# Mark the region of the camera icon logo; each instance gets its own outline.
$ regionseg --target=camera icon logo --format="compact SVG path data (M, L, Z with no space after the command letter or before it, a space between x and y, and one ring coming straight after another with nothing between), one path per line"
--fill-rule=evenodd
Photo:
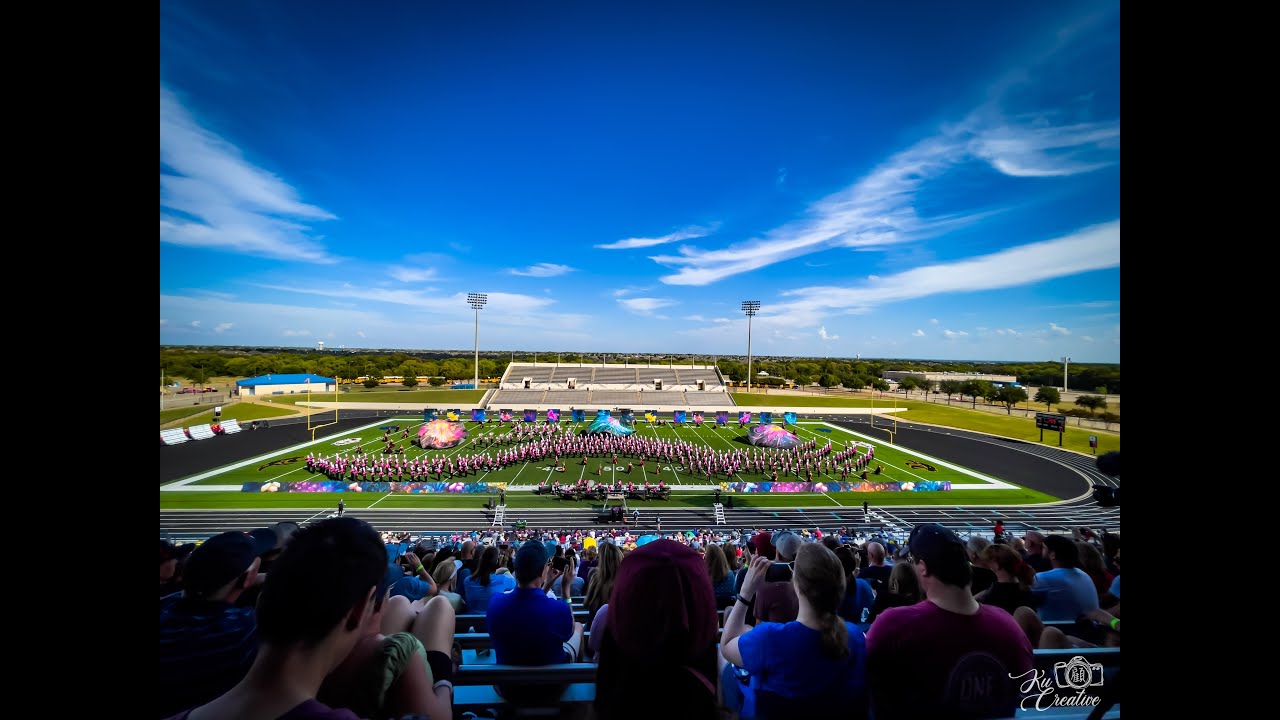
M1054 664L1054 675L1056 684L1062 688L1070 688L1074 690L1083 690L1093 685L1103 685L1103 665L1096 663L1090 663L1081 656L1076 656L1067 662L1059 662Z

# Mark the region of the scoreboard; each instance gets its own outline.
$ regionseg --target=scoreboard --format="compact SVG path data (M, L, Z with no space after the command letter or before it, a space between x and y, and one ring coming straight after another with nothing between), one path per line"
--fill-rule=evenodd
M1040 429L1063 432L1066 426L1066 415L1036 412L1036 427Z

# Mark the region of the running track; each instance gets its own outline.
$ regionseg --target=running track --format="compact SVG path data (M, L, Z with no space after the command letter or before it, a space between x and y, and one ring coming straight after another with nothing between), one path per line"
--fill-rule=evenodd
M752 508L726 510L726 528L829 528L840 527L904 537L916 523L937 522L964 534L977 531L989 534L996 518L1003 520L1006 530L1019 534L1027 530L1066 531L1079 526L1120 531L1120 508L1102 507L1090 498L1093 483L1119 487L1119 480L1097 472L1094 457L1058 449L1055 445L1031 443L950 428L899 422L894 437L895 444L1058 497L1073 499L1050 505L1016 507L1004 506L873 506L865 519L860 507ZM180 540L207 537L225 530L250 530L283 521L306 523L332 515L332 511L286 509L160 511L160 536ZM304 439L291 429L272 429L218 439L220 453L205 455L216 443L188 443L205 447L193 453L185 445L162 449L161 481L222 465L234 460L285 448ZM350 509L347 514L365 519L381 531L412 531L418 534L478 530L490 527L492 514L482 508L483 498L477 498L476 509ZM657 501L632 504L642 512L639 524L628 526L642 532L654 532L660 519L663 532L711 527L714 523L711 509L668 507ZM586 503L575 507L509 510L507 524L526 519L530 528L592 527L595 513ZM873 429L867 419L830 419L835 424L888 442L888 432L880 427L884 420L878 417ZM322 435L344 431L343 425L370 422L368 417L322 431ZM244 447L228 448L227 440L240 440ZM824 419L820 416L806 416L805 420Z

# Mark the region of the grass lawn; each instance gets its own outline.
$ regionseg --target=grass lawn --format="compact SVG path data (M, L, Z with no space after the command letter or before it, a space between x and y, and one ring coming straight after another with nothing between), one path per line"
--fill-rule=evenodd
M372 391L360 387L360 391L338 392L338 402L422 403L427 406L434 405L442 408L454 404L470 404L479 402L486 391L482 390L396 390L380 388ZM266 395L256 398L261 400L284 405L294 405L307 402L307 393L296 393L288 395ZM312 393L311 402L334 402L334 393Z
M293 408L279 408L250 403L242 402L223 407L222 420L234 419L243 422L261 419L266 419L297 414ZM202 407L180 408L161 411L161 426L179 419L184 419L183 426L198 425L213 422L213 408L206 405Z
M893 414L901 419L987 433L1039 443L1040 431L1035 428L1034 416L1025 418L1014 415L1000 415L968 409L967 403L958 402L952 407L925 402L898 399L896 407L906 409ZM796 396L735 393L734 398L739 405L757 405L782 407L872 407L870 399L821 396ZM1068 429L1063 435L1063 448L1091 454L1088 442L1089 435L1098 436L1098 454L1120 449L1120 435L1104 431L1070 426L1072 418L1068 418ZM895 405L891 397L884 399L876 398L873 405L877 408L891 408ZM1058 438L1052 433L1046 432L1044 443L1056 446Z

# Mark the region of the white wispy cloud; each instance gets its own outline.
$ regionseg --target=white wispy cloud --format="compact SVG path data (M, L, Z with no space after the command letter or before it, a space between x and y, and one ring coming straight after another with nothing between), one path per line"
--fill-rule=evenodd
M233 328L234 323L228 322L218 324L214 329L214 332L220 334L225 332Z
M527 268L521 269L508 269L507 273L518 276L539 277L553 277L565 274L576 270L571 266L548 263L538 263Z
M606 244L598 244L593 247L601 249L624 249L643 248L707 236L717 231L722 223L717 222L706 226L689 226L663 236L650 238L639 237L620 240Z
M1066 328L1051 322L1049 326L1050 331L1057 335L1062 336L1066 336L1071 334L1070 330Z
M912 334L913 337L925 337L926 335L922 329L916 329Z
M984 164L1010 177L1066 176L1094 171L1119 162L1119 119L1096 122L1065 121L1053 110L1007 115L1002 104L1019 86L1032 86L1037 75L1059 72L1060 60L1051 53L1037 58L1006 81L1001 89L960 119L940 125L937 131L883 160L853 184L810 204L802 217L719 249L683 246L676 253L651 256L651 260L675 270L659 279L666 284L702 286L798 257L834 248L883 249L933 237L975 223L1003 209L990 207L925 216L916 202L921 191L954 170ZM1070 42L1091 42L1090 35L1080 32L1054 50L1059 51Z
M247 161L238 147L200 125L173 92L160 86L160 242L273 258L315 263L334 263L339 259L331 255L300 221L335 220L335 216L324 209L301 201L296 190L277 176Z
M422 282L435 279L438 271L434 268L421 268L401 267L397 266L390 269L388 273L391 277L401 282L407 283L416 282Z
M304 329L286 329L282 331L282 335L288 337L311 336L311 331Z
M1094 171L1118 163L1117 153L1120 135L1119 120L1105 123L1087 123L1055 127L1032 127L1009 125L979 131L969 146L973 154L985 160L1001 173L1016 177L1045 177L1066 176Z
M617 301L622 307L631 312L642 315L647 315L661 308L672 306L678 304L675 300L663 298L639 297L635 298L619 298Z
M936 326L940 324L939 320L935 318L931 318L929 321L930 324Z
M1095 338L1091 336L1087 335L1083 335L1079 338L1085 342L1091 343L1095 342Z
M199 328L201 325L202 321L200 320L192 320L189 325L193 328Z
M819 328L818 334L822 341L834 341L839 339L839 335L829 335L826 330L824 325Z
M966 331L955 331L948 329L943 329L943 336L948 339L954 339L964 337L969 335Z

